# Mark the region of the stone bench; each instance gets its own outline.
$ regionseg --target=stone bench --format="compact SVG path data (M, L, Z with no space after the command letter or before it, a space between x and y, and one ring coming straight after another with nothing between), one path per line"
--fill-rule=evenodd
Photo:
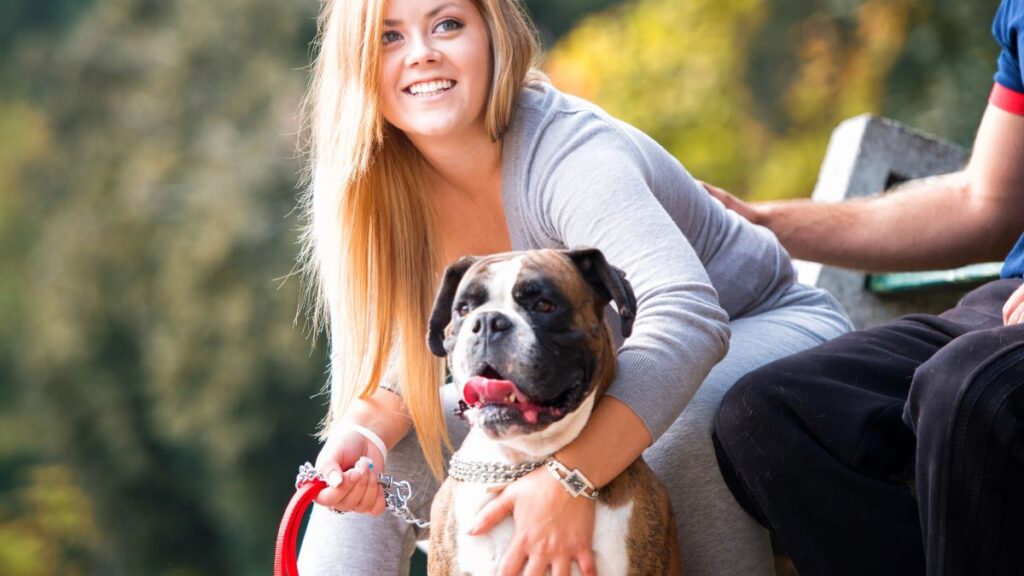
M909 180L958 171L965 166L969 154L964 148L902 125L892 120L870 115L861 115L842 122L833 132L812 197L815 202L834 202L877 194ZM960 296L972 287L998 276L1000 263L981 264L946 271L876 274L799 261L797 267L801 282L826 288L834 294L846 308L857 328L874 326L901 315L917 312L937 313L952 307Z

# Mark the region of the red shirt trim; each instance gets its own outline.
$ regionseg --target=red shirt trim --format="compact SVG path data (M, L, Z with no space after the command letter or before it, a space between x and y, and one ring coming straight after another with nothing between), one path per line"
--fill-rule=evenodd
M1024 93L1020 93L1012 90L998 83L995 83L989 98L989 103L1007 112L1017 115L1024 116Z

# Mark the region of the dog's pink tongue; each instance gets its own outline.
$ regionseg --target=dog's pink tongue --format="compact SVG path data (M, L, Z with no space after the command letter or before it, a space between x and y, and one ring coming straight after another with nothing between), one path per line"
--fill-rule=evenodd
M515 386L510 380L499 380L491 379L481 376L476 376L469 379L465 384L463 390L463 399L471 406L478 404L495 403L509 403L508 398L511 395L515 395L517 391Z

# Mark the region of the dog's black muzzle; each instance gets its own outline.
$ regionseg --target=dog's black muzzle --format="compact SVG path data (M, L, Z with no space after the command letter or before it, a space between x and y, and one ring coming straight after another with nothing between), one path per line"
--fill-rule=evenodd
M595 361L593 352L587 348L582 339L551 336L535 330L532 338L522 337L523 328L514 324L502 311L486 311L468 320L473 322L468 337L465 362L474 374L494 379L508 379L534 403L545 405L558 404L570 409L585 396L594 368Z

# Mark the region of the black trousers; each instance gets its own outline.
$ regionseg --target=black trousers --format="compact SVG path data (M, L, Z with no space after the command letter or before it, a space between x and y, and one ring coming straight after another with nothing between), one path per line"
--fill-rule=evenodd
M972 291L953 309L939 315L910 315L876 328L849 333L817 347L770 364L742 378L725 397L716 422L714 442L722 473L740 504L779 538L801 576L828 575L1024 575L1024 325L1002 327L1001 308L1021 280L998 280Z

